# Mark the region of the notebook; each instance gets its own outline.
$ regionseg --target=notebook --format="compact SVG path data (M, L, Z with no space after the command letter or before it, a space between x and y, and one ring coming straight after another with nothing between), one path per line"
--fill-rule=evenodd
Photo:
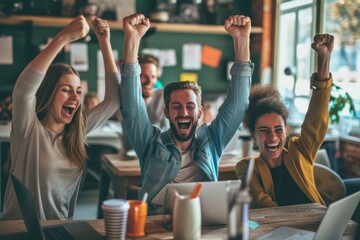
M239 188L241 184L241 180L232 180L230 181L204 182L202 182L203 186L199 197L200 197L201 212L202 224L203 226L216 225L222 225L227 224L228 220L228 208L227 187L234 187ZM190 195L196 183L194 182L187 182L185 183L178 183L168 184L166 187L166 193L165 197L164 208L165 214L171 214L176 197L175 190L181 195Z
M5 237L4 239L37 239L41 240L58 239L75 239L73 240L82 239L91 240L104 239L91 225L84 221L66 223L44 227L41 227L40 222L38 215L36 211L34 199L32 192L18 179L11 173L11 178L22 215L23 215L24 222L28 232L27 233L13 234ZM56 236L61 237L56 239Z
M330 204L324 216L316 233L300 229L283 226L259 238L258 240L268 240L297 239L301 240L305 239L318 240L337 240L341 238L345 230L347 225L360 201L360 191L355 193Z

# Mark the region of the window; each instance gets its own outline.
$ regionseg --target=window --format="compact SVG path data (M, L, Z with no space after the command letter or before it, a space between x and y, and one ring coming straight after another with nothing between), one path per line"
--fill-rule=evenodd
M353 98L358 118L360 115L360 17L359 19L360 11L360 0L324 0L323 15L323 26L324 32L329 32L335 36L335 46L332 54L331 65L330 69L331 69L333 75L334 83L339 86ZM347 108L345 108L341 115L348 118L352 117Z
M331 0L319 1L324 5L320 6L316 5L318 1L312 0L282 0L278 5L278 9L277 44L275 52L276 56L275 63L275 75L276 85L283 97L288 107L291 111L289 122L291 124L296 124L301 123L307 110L310 91L310 77L315 68L314 63L314 55L311 49L311 43L315 32L327 32L335 36L335 46L332 54L331 65L331 70L333 75L334 83L340 87L349 94L354 101L357 116L360 116L360 24L359 11L360 0ZM347 107L341 113L342 118L353 118ZM315 14L319 12L321 16ZM316 11L318 7L320 11Z

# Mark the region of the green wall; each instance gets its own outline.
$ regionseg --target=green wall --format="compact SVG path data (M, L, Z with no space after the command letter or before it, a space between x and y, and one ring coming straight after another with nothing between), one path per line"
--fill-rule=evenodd
M228 80L226 80L226 63L234 59L234 53L232 40L229 35L186 33L182 33L156 32L142 40L141 48L148 47L163 49L176 49L177 67L164 67L161 81L166 84L173 81L177 81L181 72L198 73L199 83L202 87L204 93L224 93L228 85ZM0 35L5 36L13 36L13 43L14 65L0 65L0 101L6 95L10 94L17 78L26 65L38 53L37 46L46 43L48 37L54 36L62 28L54 27L42 27L32 26L30 22L22 25L0 25ZM195 43L206 44L221 49L223 53L220 64L218 68L212 68L202 64L202 70L196 71L184 71L181 66L182 64L182 45L186 43ZM89 71L84 72L80 72L81 79L87 80L90 91L96 91L97 85L97 59L96 55L98 48L95 35L92 42L88 43L89 65ZM111 40L113 48L119 50L119 57L121 58L123 51L123 34L121 30L112 30L111 35ZM234 1L234 7L229 11L230 13L245 14L249 12L251 1L244 1L240 6L238 1ZM156 5L150 3L155 1L145 1L137 0L137 10L144 13L148 16ZM250 57L255 64L255 69L253 77L253 83L259 82L260 54L254 54ZM69 63L69 53L62 52L55 61L64 61ZM218 15L219 21L223 21L225 15Z
M182 60L182 45L186 43L195 43L206 44L221 49L223 52L219 68L213 68L203 65L201 70L197 71L185 71L190 72L197 73L199 78L199 83L202 87L204 92L225 92L228 85L226 78L226 63L234 59L234 54L232 40L230 36L226 35L200 34L192 33L176 33L156 32L142 41L142 47L152 47L162 49L176 49L177 66L164 68L161 80L165 84L179 79L179 74L184 71L181 66ZM14 65L0 65L1 79L0 92L6 93L11 91L18 76L29 61L38 53L37 45L46 43L47 38L55 35L61 28L36 27L26 26L0 26L0 34L6 36L10 35L13 36L13 41ZM96 91L97 83L97 62L96 53L98 49L98 45L96 41L88 43L89 63L89 71L84 72L80 72L81 78L88 81L89 90ZM113 30L111 33L111 41L114 49L118 49L121 58L123 51L123 33L119 30ZM254 74L254 82L258 82L258 69L260 62L260 55L252 55L252 59L256 64L256 68ZM69 53L62 52L55 61L64 61L69 63Z

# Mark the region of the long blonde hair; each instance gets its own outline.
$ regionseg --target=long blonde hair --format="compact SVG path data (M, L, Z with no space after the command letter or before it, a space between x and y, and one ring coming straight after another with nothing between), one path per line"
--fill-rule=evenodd
M86 161L87 157L85 145L86 145L86 124L87 118L85 114L82 110L81 104L75 113L71 123L65 125L63 132L58 136L62 136L63 149L62 150L67 157L76 165L83 169L86 165ZM45 118L49 111L49 109L52 105L57 87L60 79L63 75L70 74L75 74L80 77L78 72L72 67L66 64L61 63L57 63L50 66L46 73L45 77L36 94L36 112L38 117L40 121Z

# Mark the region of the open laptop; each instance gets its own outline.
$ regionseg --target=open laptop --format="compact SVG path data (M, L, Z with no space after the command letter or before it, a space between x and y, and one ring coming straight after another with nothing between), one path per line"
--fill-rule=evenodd
M91 225L84 221L66 223L44 227L41 227L39 218L36 209L33 194L26 187L23 183L12 174L11 173L11 178L22 215L23 215L24 222L28 232L26 233L8 235L1 239L34 239L39 240L60 239L75 240L79 239L93 240L104 239ZM57 238L56 236L61 237Z
M202 224L202 226L217 225L222 225L227 224L228 220L228 202L227 187L234 187L239 188L241 184L241 180L233 180L229 181L205 182L202 182L203 186L199 196L200 198ZM196 183L197 182L188 182L184 183L177 183L169 184L165 187L167 188L165 198L164 206L165 214L172 214L173 207L176 197L175 190L181 195L190 195Z
M243 190L249 187L250 182L253 172L255 158L250 158L245 178L242 184L240 180L234 180L211 182L202 182L203 186L199 197L200 197L202 224L203 226L218 225L223 225L228 224L228 208L229 204L233 204L233 199L228 199L228 188ZM165 214L171 214L175 200L176 196L175 190L181 195L189 195L192 191L196 183L175 183L171 184L168 184L165 196L165 200L164 207Z
M360 190L358 192L341 199L329 205L329 206L324 216L316 233L314 232L284 226L277 229L259 238L258 240L281 240L285 239L324 240L337 240L341 238L345 230L347 225L360 201Z

